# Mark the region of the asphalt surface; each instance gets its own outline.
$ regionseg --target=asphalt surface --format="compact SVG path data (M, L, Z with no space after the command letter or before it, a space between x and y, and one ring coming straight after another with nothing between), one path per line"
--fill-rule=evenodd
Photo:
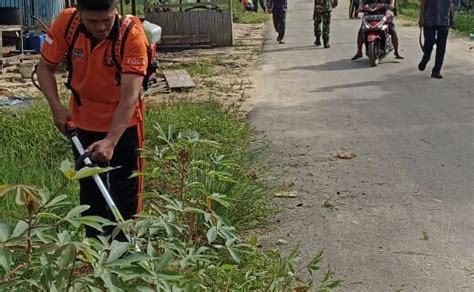
M297 198L275 198L275 202L286 208L276 216L262 238L266 245L273 245L279 238L288 241L288 245L279 246L284 252L300 241L304 263L321 248L325 253L325 268L329 267L345 283L340 291L474 291L474 49L469 49L474 43L450 34L442 81L430 78L432 61L424 72L418 72L417 66L421 53L418 43L418 27L397 24L404 61L395 60L392 54L377 67L369 67L367 57L356 62L348 60L355 52L355 38L361 20L348 20L348 3L341 3L333 12L330 50L313 46L312 1L290 1L287 19L286 44L278 45L271 23L267 27L263 51L254 75L255 92L249 103L252 107L249 117L251 122L265 138L272 142L268 154L273 182L297 192ZM351 159L339 159L336 154L342 149L357 156Z

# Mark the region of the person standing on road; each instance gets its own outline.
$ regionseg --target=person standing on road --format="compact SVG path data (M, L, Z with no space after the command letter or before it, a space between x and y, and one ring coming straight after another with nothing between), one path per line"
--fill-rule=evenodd
M337 0L314 0L314 10L313 14L314 30L315 40L314 44L317 46L321 46L321 24L322 26L322 36L324 44L324 48L330 48L329 41L330 28L331 12L333 7L334 9L337 5Z
M423 48L423 56L418 66L419 71L424 71L428 62L429 62L434 45L436 44L436 51L435 64L432 70L431 77L437 79L442 79L441 70L444 60L449 29L449 27L455 28L453 4L451 0L421 0L420 5L420 11L419 24L420 28L423 28L425 41Z
M287 1L288 0L269 0L267 3L267 12L272 13L273 19L274 28L278 35L277 38L277 42L280 44L284 44L283 39L285 34L286 24Z
M350 19L354 18L357 19L360 17L358 16L359 12L358 10L360 5L360 0L350 0L349 13L349 17Z
M141 146L143 129L142 111L140 105L140 93L148 62L147 49L147 42L138 25L125 27L125 21L116 13L116 0L77 0L77 8L68 8L57 16L47 34L46 40L42 47L41 57L37 71L39 83L51 109L55 126L64 134L66 123L70 120L76 124L78 137L90 155L92 161L120 168L107 173L105 180L114 201L125 220L132 218L141 208L140 196L142 185L140 178L130 178L131 174L141 167L138 150ZM94 215L114 220L110 211L98 188L92 178L80 179L80 204L91 206L82 215ZM68 110L63 105L59 97L56 78L54 74L66 54L69 72L68 86L72 93ZM114 52L114 45L119 38L122 42L119 48L124 51L120 60ZM95 237L102 235L96 230L86 226L86 237ZM75 151L75 158L79 159L79 154ZM124 37L124 30L129 34Z

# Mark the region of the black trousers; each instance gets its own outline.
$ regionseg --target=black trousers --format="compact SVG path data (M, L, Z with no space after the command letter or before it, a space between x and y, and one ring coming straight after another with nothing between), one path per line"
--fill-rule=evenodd
M349 12L349 16L350 18L355 17L358 15L357 10L359 7L359 2L357 1L352 0L350 1Z
M137 213L138 207L138 178L129 178L134 171L138 170L138 149L139 145L138 126L134 126L126 129L115 148L114 153L109 165L113 167L121 167L100 176L108 189L114 201L125 220L132 218ZM79 181L80 185L80 205L89 205L91 208L83 213L84 216L94 215L103 217L115 222L115 220L96 184L92 178L87 178ZM78 129L78 137L85 149L94 142L101 140L106 137L107 133L99 132L94 132ZM95 229L86 226L86 237L96 237L100 235L109 235L113 228L107 228L103 234ZM78 159L79 155L73 146L74 156ZM125 241L122 233L117 239Z
M283 40L285 34L286 24L286 11L284 10L276 10L272 11L272 12L274 28L278 35L277 40Z
M263 11L263 12L267 12L266 11L265 1L263 0L253 0L254 10L256 12L258 12L259 3L261 7Z
M436 73L440 73L443 64L449 30L449 26L425 26L424 29L424 35L425 41L423 49L424 53L423 57L423 61L427 63L430 60L433 47L436 43L436 51L435 64L432 72Z

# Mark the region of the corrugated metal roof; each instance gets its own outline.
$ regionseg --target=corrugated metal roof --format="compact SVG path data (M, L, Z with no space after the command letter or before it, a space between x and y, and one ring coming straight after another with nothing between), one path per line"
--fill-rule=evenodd
M31 17L32 14L40 18L47 23L51 23L55 16L57 16L64 8L64 0L0 0L0 7L18 7L22 11L23 19L23 25L27 27L34 25L34 21Z

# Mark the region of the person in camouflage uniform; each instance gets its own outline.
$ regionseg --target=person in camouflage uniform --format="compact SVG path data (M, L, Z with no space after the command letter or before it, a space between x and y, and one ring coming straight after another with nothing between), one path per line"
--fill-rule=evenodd
M315 0L314 5L314 11L313 15L315 40L314 44L317 46L321 46L321 31L325 49L330 47L329 42L330 24L331 12L333 7L334 9L337 5L337 0ZM321 23L322 25L322 32L321 29Z

